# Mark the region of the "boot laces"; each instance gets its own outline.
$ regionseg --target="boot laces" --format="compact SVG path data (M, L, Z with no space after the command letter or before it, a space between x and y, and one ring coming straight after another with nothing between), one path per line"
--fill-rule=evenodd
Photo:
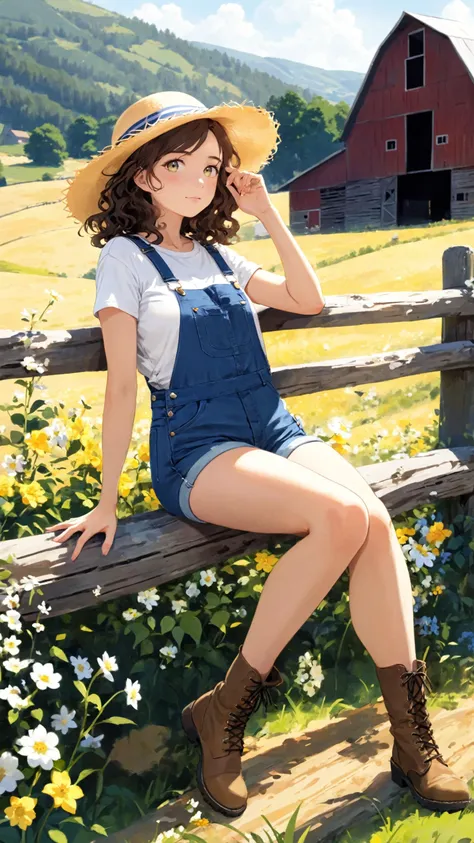
M229 733L228 737L223 739L223 743L228 742L227 752L237 750L241 756L244 748L243 735L246 724L251 714L260 707L263 701L265 715L267 712L267 707L274 702L272 698L270 688L261 680L250 677L255 686L251 688L244 688L247 692L236 706L237 712L231 711L226 726L224 730Z
M431 692L432 688L430 680L424 669L424 666L420 666L414 671L406 671L401 677L403 684L407 684L408 696L410 703L408 711L413 717L415 725L415 730L412 734L420 745L422 750L426 755L425 760L427 764L436 758L444 764L448 766L442 755L434 738L432 727L426 707L425 687Z

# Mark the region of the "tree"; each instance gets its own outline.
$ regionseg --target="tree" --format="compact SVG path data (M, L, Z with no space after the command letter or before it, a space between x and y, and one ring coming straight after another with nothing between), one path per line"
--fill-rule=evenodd
M84 157L84 147L87 143L87 153L88 155L92 145L92 153L96 152L96 143L98 128L98 121L93 117L85 115L81 115L74 120L69 126L67 132L67 147L70 157L75 158L79 158Z
M36 128L31 132L29 140L25 144L25 153L32 161L36 165L59 167L68 156L66 149L66 143L60 130L55 126L49 123L44 123L43 125Z

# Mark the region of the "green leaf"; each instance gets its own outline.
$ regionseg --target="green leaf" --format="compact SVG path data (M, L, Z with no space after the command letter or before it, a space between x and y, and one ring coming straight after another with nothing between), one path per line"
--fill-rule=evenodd
M60 826L68 822L73 822L83 825L81 826L85 826L84 820L79 816L71 816L66 818L60 822Z
M164 634L170 631L174 627L176 622L174 618L170 616L164 616L161 620L161 633Z
M15 430L11 430L10 435L11 443L17 445L21 444L24 440L24 436L22 432Z
M102 709L102 705L100 697L95 693L94 693L89 696L88 701L90 703L96 706L99 711Z
M105 836L108 836L107 832L103 826L99 824L95 824L91 826L91 830L101 834Z
M50 647L50 654L68 663L70 661L69 660L64 651L60 648L54 645Z
M121 725L128 724L137 725L135 722L127 718L120 716L114 716L101 721L101 723L111 723L115 725Z
M11 419L12 423L20 427L24 426L25 417L23 413L14 413L11 415Z
M77 784L89 775L99 772L99 770L90 768L91 769L87 769L80 771L80 772L75 783L76 784Z
M84 683L80 680L74 680L73 683L84 698L87 696L87 689Z
M40 708L36 708L38 709L33 709L31 712L31 716L33 717L39 721L41 721L43 717L43 710Z
M10 724L13 724L17 720L19 716L19 712L12 709L10 709L8 713L8 720Z
M210 623L216 626L220 629L224 625L226 624L230 616L229 612L225 610L220 610L213 615L210 619Z
M180 614L179 619L179 625L184 633L188 634L199 645L202 633L202 626L199 618L190 612L185 612ZM227 620L229 616L228 612L223 611L215 614L211 621L213 623L216 616L220 614L225 615Z
M48 835L54 843L68 843L68 837L63 832L58 829L48 829Z

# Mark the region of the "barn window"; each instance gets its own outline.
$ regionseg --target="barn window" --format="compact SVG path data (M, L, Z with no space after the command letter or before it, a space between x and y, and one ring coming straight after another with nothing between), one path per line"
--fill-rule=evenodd
M398 149L397 148L397 140L395 139L393 140L387 140L386 143L386 151L390 151Z
M424 55L424 29L415 31L409 34L408 39L408 56L411 57L420 56Z
M443 145L448 143L448 135L437 135L436 138L436 144L439 145Z
M470 195L466 192L461 192L456 194L456 201L468 201L468 196Z
M408 34L408 57L405 61L406 83L406 90L411 90L425 86L425 44L424 29L422 29Z
M424 56L417 57L406 59L406 90L410 90L422 87L424 86Z

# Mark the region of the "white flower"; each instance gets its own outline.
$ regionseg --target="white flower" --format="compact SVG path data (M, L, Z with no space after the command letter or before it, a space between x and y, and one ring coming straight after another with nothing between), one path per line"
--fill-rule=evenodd
M46 386L48 385L37 383L34 384L34 389L45 390L49 387Z
M20 362L27 370L31 371L35 371L40 374L43 374L49 362L49 358L45 358L44 363L40 363L36 362L34 356L27 356Z
M60 731L63 735L67 734L69 729L77 728L77 724L73 719L76 713L75 710L69 712L66 706L62 704L59 714L53 714L51 717L51 725L56 731Z
M10 609L18 609L20 602L20 598L18 594L13 593L6 596L2 601L2 605L6 605Z
M44 614L48 615L50 612L52 608L51 606L46 606L44 599L38 606L39 611L43 614Z
M33 659L26 659L20 660L17 658L13 657L4 661L4 667L8 670L14 673L17 673L26 668L29 664L33 662Z
M7 474L11 476L16 476L16 474L23 472L26 464L26 459L20 454L15 456L6 455L4 460L2 464L2 467L7 469Z
M208 586L212 585L216 581L216 577L215 573L210 569L200 572L201 577L200 584Z
M45 289L44 292L52 299L56 302L56 301L63 300L63 296L52 289L51 290Z
M40 766L45 770L52 770L53 762L60 759L60 753L57 747L59 740L58 736L52 732L48 732L41 723L34 729L28 730L28 735L20 737L17 742L22 746L17 753L27 756L27 762L30 767L36 767Z
M187 604L185 600L181 599L177 600L172 600L171 603L173 611L177 614L186 611L187 607Z
M116 657L112 656L109 657L108 653L105 651L103 654L102 658L98 657L97 660L99 664L103 671L104 676L110 681L114 681L111 671L115 671L118 670L118 666L116 662Z
M137 681L132 682L129 677L128 679L127 677L125 690L127 694L127 705L130 705L136 709L137 709L137 702L142 698L139 692L141 687L139 682Z
M94 596L98 597L100 595L102 588L100 585L97 585L97 586L93 591Z
M104 738L104 734L97 736L93 737L93 736L89 734L80 742L80 746L88 748L88 747L95 748L100 748L102 739Z
M186 582L186 587L185 592L190 598L198 595L201 593L199 587L198 589L197 584L191 581Z
M18 765L19 759L8 751L4 751L0 757L0 795L2 795L6 792L13 792L17 787L17 782L25 777L18 769Z
M152 587L152 588L139 592L137 596L137 601L145 604L146 609L151 610L152 607L156 606L160 598L159 598L156 587Z
M88 659L81 656L75 657L71 655L70 660L71 664L73 665L78 679L89 679L92 675L92 669Z
M24 591L30 591L34 588L39 588L41 584L39 579L38 579L32 575L28 575L20 580L20 584Z
M8 623L8 628L17 631L22 632L22 626L20 620L21 616L19 612L13 609L9 609L6 613L0 615L0 621Z
M61 419L55 418L52 423L44 428L43 429L48 436L48 442L52 447L57 446L63 448L67 446L69 440L66 428Z
M9 704L12 708L16 708L20 709L28 707L29 701L29 697L24 700L21 696L20 689L16 686L9 685L8 687L0 690L0 698L7 700Z
M8 653L13 656L18 655L19 651L19 646L22 640L13 635L3 640L3 646L4 652Z
M61 674L54 672L54 668L52 663L43 664L36 662L33 667L33 669L30 674L31 677L39 689L43 690L47 688L54 689L59 688L59 685L62 678Z
M178 651L177 647L173 645L166 645L161 648L160 648L159 652L164 655L173 658L175 658Z
M128 609L123 611L122 615L125 620L130 621L134 620L143 615L143 613L138 611L134 608L130 608Z
M45 627L44 624L43 624L39 622L33 622L32 625L34 629L35 629L37 633L44 631Z

